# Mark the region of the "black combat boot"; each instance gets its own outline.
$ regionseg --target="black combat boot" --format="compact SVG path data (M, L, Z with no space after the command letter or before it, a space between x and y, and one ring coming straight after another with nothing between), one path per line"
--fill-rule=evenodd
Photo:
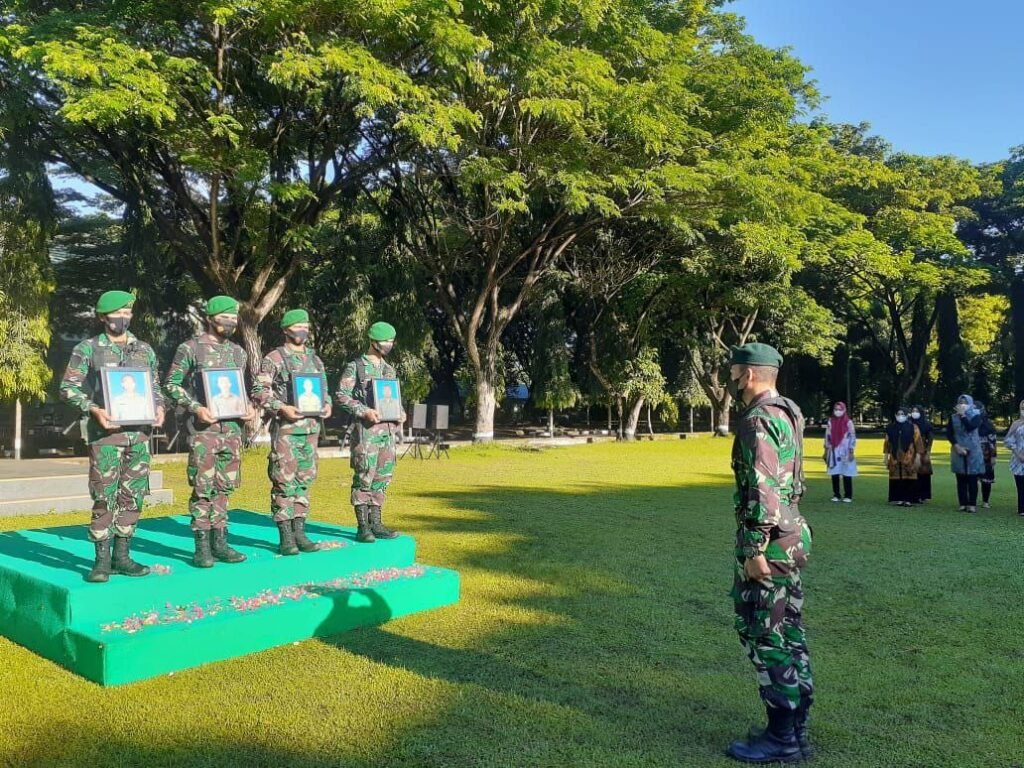
M767 707L768 727L761 735L743 740L734 741L725 752L728 756L741 762L754 764L773 763L789 763L801 761L803 757L793 729L797 711Z
M103 583L108 582L111 572L111 545L109 536L102 540L94 542L95 548L95 562L93 568L85 577L86 581L92 583Z
M195 553L193 559L193 565L200 568L211 568L214 564L210 546L210 530L194 530L195 548Z
M280 555L297 555L299 552L293 532L291 520L277 521L280 538L279 551Z
M355 511L358 527L356 541L363 543L374 543L376 539L370 527L369 520L369 507L362 505L356 505Z
M246 556L230 547L227 542L227 528L212 528L212 535L211 552L213 557L219 561L229 563L240 563L246 560Z
M814 699L809 696L801 696L801 701L795 715L794 724L794 733L804 759L808 760L815 756L816 749L809 743L808 728L809 710ZM763 736L765 732L765 728L755 726L751 728L748 739L757 739Z
M319 551L321 547L320 543L310 540L305 533L305 517L295 517L291 522L294 539L295 544L301 552L306 553Z
M379 539L392 539L398 537L399 534L383 525L382 520L382 512L380 507L372 506L369 509L369 525L374 536Z
M140 577L150 574L150 568L142 565L134 561L130 555L130 538L124 537L115 537L113 548L113 572L119 574L134 577Z

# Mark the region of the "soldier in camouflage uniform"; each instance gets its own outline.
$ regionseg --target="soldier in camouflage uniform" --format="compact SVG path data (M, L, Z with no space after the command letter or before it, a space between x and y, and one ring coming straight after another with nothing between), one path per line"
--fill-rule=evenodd
M309 489L317 474L317 448L321 418L330 418L331 406L329 399L319 401L320 413L314 416L301 413L297 400L302 400L293 386L293 378L299 374L312 374L319 377L321 382L320 393L325 394L329 391L323 363L314 351L306 345L310 328L308 312L302 309L293 309L284 314L281 324L285 337L285 343L265 356L252 391L252 401L270 415L271 452L268 458L268 475L272 483L271 510L280 534L280 554L287 555L317 551L320 547L305 534L305 521L309 513Z
M354 507L358 526L357 541L372 544L377 538L394 539L398 534L382 524L382 508L397 460L396 436L405 418L404 410L398 423L381 421L380 416L370 405L372 382L376 379L393 379L397 377L395 369L383 359L393 350L396 331L389 323L379 322L371 326L369 333L370 347L367 353L345 367L336 396L339 406L355 419L351 441L351 464L354 473L351 502Z
M128 332L135 296L123 291L108 291L99 298L95 311L104 325L103 332L78 344L73 350L60 386L61 398L83 413L83 433L89 444L89 487L94 506L88 536L95 544L95 564L85 580L96 583L107 582L112 572L129 576L146 576L151 570L131 560L130 546L145 498L149 492L150 453L149 449L150 427L138 426L120 427L113 423L104 399L99 370L114 367L146 368L151 372L153 382L155 426L162 425L164 417L163 401L159 388L156 356L152 348Z
M807 716L814 695L808 649L802 621L803 590L799 573L811 551L811 531L797 508L804 489L802 457L804 419L798 406L774 390L782 358L774 348L763 344L750 344L733 349L730 388L745 407L739 418L732 457L737 490L734 498L737 524L736 563L733 594L739 638L755 668L768 717L768 728L753 731L747 739L734 742L728 749L729 756L747 763L794 762L812 754L807 739Z
M205 401L205 393L201 375L204 370L222 368L240 368L244 375L247 359L246 351L229 339L237 327L238 301L228 296L214 296L206 304L207 331L179 345L166 379L165 390L168 401L190 413L187 427L191 438L187 474L192 490L189 506L195 540L194 566L205 568L212 567L215 560L237 564L247 558L227 544L228 506L229 498L240 482L243 423L254 420L257 412L250 406L243 418L218 420Z

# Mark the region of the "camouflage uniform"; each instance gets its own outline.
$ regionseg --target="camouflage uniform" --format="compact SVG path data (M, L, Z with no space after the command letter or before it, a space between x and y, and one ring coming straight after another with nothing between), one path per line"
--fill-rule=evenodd
M99 373L101 368L122 367L147 368L151 371L156 408L163 407L163 398L160 392L156 356L152 348L129 332L124 345L111 342L105 332L81 342L74 348L60 385L60 397L83 413L82 430L89 444L89 489L93 503L92 518L89 528L89 538L95 542L107 539L112 535L124 538L133 537L145 498L149 493L150 453L149 449L150 427L127 427L115 432L106 432L89 412L93 405L105 407Z
M814 693L808 649L801 615L803 599L800 571L811 551L811 531L799 512L798 505L804 486L802 455L803 418L797 405L784 398L763 393L748 406L739 420L732 458L737 490L734 498L737 524L736 565L733 594L738 635L757 672L761 696L768 707L797 711L803 695L807 707ZM746 579L743 568L745 559L764 554L771 571L770 583Z
M282 345L264 357L252 394L253 403L274 415L270 425L271 439L271 452L268 459L268 476L272 483L271 498L271 509L275 522L307 517L309 510L309 489L317 475L317 445L321 427L319 417L308 417L292 422L276 415L285 404L295 405L292 401L292 377L296 374L320 374L324 396L329 391L322 361L311 348L298 353Z
M362 417L370 408L368 390L372 379L398 378L395 368L383 360L376 364L369 356L364 355L357 361L350 362L344 369L336 396L337 401L343 410L355 418L351 441L351 456L350 463L354 473L351 498L354 507L366 506L379 508L383 506L387 489L391 481L397 459L396 438L400 425L389 422L367 425L362 421Z
M200 372L212 368L240 368L245 371L247 355L240 346L228 340L221 340L212 334L204 333L180 344L166 378L165 389L168 400L176 406L185 408L193 415L188 422L190 445L187 475L192 491L189 506L194 531L226 528L229 497L240 484L241 455L243 430L241 420L226 420L207 425L198 421L194 415L204 404L205 395Z

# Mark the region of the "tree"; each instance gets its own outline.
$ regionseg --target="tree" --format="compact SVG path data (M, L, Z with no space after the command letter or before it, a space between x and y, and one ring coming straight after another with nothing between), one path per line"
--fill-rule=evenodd
M474 121L469 111L427 85L422 74L438 67L463 75L481 46L446 1L424 0L398 6L384 1L327 3L304 0L272 2L179 0L165 3L94 2L83 12L78 3L17 0L8 9L0 39L0 113L3 121L31 127L29 146L37 156L94 184L152 225L205 293L224 292L240 298L240 332L254 369L262 356L258 324L271 312L309 254L319 228L343 200L352 200L366 179L397 153L417 144L458 148L457 125Z
M5 340L0 346L0 401L15 400L15 458L20 458L21 436L21 400L26 399L44 399L51 372L46 362L46 352L51 336L48 315L48 301L53 288L47 255L48 237L54 221L51 190L43 170L39 165L25 164L11 154L11 141L2 141L0 145L0 337Z
M580 401L581 395L571 375L571 337L561 312L561 307L557 295L550 294L546 303L538 307L540 330L534 342L535 353L531 362L530 380L532 397L536 406L548 410L548 431L551 438L555 437L554 411L573 407Z

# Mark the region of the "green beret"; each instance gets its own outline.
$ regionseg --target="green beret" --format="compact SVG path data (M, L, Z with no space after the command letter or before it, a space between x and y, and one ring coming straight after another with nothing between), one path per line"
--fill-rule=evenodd
M303 309L293 309L286 312L282 318L280 325L283 329L299 323L309 323L309 315L307 311Z
M103 293L99 298L96 305L96 312L99 314L108 314L130 306L135 302L135 296L131 293L119 290L113 290Z
M783 361L783 356L772 346L761 343L751 343L740 346L732 347L730 364L735 365L761 366L781 368Z
M381 342L393 340L397 336L397 331L391 324L384 322L377 322L372 325L369 330L368 336L371 341Z
M224 295L218 295L209 299L206 305L206 314L211 317L220 314L234 314L238 312L238 301L231 297Z

